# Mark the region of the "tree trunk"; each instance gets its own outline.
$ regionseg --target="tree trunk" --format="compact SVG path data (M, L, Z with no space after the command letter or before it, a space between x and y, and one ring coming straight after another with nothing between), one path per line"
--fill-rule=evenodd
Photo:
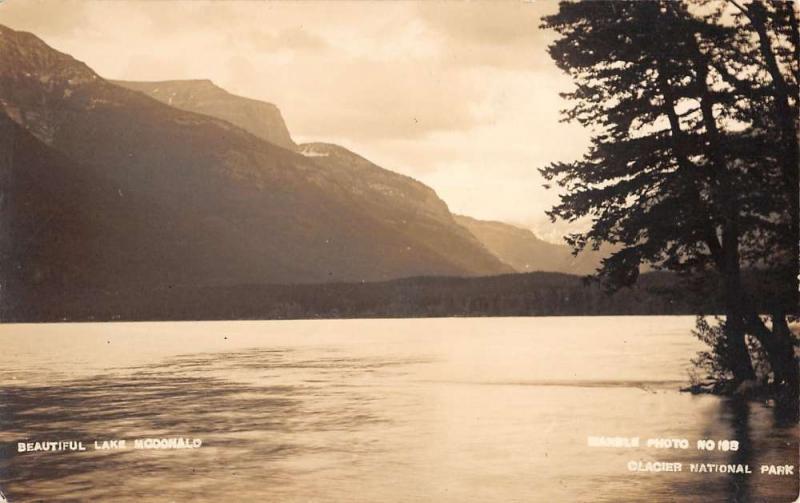
M754 309L749 310L746 321L749 330L763 346L774 374L779 393L793 404L797 403L800 390L798 362L794 349L794 339L786 321L786 312L797 310L797 296L798 260L800 256L800 199L798 179L798 162L800 158L796 114L790 104L791 89L780 68L767 27L767 14L763 5L754 1L745 11L758 37L759 48L765 67L771 78L776 117L781 142L784 147L782 169L790 220L785 242L789 263L783 273L787 282L793 286L785 291L790 298L773 306L772 321L772 330L768 329ZM800 54L800 36L798 32L797 20L793 11L794 5L789 5L788 10L788 21L791 41L795 55Z
M725 334L728 352L729 366L734 375L735 384L755 379L755 374L745 338L746 327L743 321L741 272L739 246L740 237L739 224L739 202L730 176L727 160L721 149L720 133L713 112L714 101L707 82L708 70L708 60L697 44L693 42L692 47L694 53L692 57L693 65L697 74L697 82L700 93L699 99L703 123L708 141L708 156L714 168L714 186L722 207L721 212L724 219L721 246L715 258L715 263L724 280L726 321L725 326Z
M773 329L769 329L754 311L749 311L746 320L747 328L756 338L764 349L774 376L776 389L778 397L793 403L798 400L798 393L800 393L800 370L798 366L798 361L795 355L793 337L786 321L785 314L781 312L773 313L772 318Z
M733 373L735 385L750 380L755 380L755 374L749 352L745 342L746 327L743 321L742 289L739 265L738 236L735 229L725 228L722 239L722 272L724 281L726 313L725 333L728 351L730 369ZM726 227L731 226L730 222Z
M728 365L733 374L734 384L737 385L747 381L752 381L756 378L749 352L746 345L745 336L745 327L738 313L726 310L725 336L728 350Z
M785 314L781 312L777 312L772 315L773 331L780 354L780 361L779 366L781 370L782 381L788 388L796 393L800 390L800 370L794 348L794 337L787 323Z
M798 169L800 162L800 145L798 141L797 116L796 109L790 105L790 95L795 94L794 99L798 98L785 78L778 63L772 41L768 32L767 21L767 14L763 5L758 2L754 2L747 7L747 13L752 25L758 36L760 53L764 61L764 65L772 81L772 91L779 134L783 147L782 172L790 218L789 228L786 237L786 244L789 263L785 272L788 281L793 281L793 288L785 290L792 298L780 308L792 310L797 310L797 279L800 272L800 203L800 180ZM796 18L793 11L793 6L790 5L788 17L789 31L795 54L800 53L800 43Z

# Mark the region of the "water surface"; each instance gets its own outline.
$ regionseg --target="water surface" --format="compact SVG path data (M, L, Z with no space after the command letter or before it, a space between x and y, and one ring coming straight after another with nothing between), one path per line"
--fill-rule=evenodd
M517 318L92 324L0 326L4 365L0 373L0 487L12 501L285 501L351 502L755 501L793 502L798 492L798 478L752 475L629 472L626 465L632 460L709 463L747 463L756 471L760 463L797 463L797 427L781 423L767 404L745 403L677 392L687 381L688 361L701 346L688 334L694 322L690 317L586 317L578 318ZM16 442L28 440L95 440L177 436L203 439L203 447L193 450L133 450L16 454ZM688 438L737 439L742 447L735 453L587 447L588 435Z

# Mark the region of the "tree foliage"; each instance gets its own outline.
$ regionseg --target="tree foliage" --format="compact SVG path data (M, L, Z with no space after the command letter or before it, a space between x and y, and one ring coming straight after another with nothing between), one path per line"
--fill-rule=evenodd
M791 2L690 0L561 2L558 13L543 19L543 25L560 35L548 50L556 64L571 76L575 89L563 94L571 106L563 112L565 120L578 122L593 132L590 150L579 161L554 163L540 170L546 179L555 181L562 189L560 201L548 214L571 222L589 217L592 228L567 236L576 252L608 242L617 250L605 259L596 276L612 290L636 282L642 264L722 284L726 298L725 344L728 365L737 381L755 378L744 334L752 334L766 350L778 384L797 388L797 365L785 316L797 309L798 221L798 53L800 49L795 8ZM742 273L749 269L758 269L773 287L758 304L767 303L773 327L765 325Z

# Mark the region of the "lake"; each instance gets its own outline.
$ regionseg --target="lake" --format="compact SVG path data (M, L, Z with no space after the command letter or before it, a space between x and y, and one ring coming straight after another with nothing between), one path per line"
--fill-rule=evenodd
M758 474L760 464L798 464L798 426L781 422L768 405L678 392L688 383L689 359L703 346L690 335L693 317L568 317L560 318L513 318L76 324L0 326L3 362L0 372L0 487L10 501L192 501L361 502L762 501L789 502L798 496L798 477ZM691 449L588 447L588 436L688 439ZM86 452L17 452L17 442L83 441ZM192 449L135 449L132 442L148 438L197 438L203 445ZM754 474L689 473L689 463L747 464ZM682 462L683 472L629 472L630 462ZM697 451L698 439L737 440L737 451ZM95 450L94 441L123 439L125 449Z

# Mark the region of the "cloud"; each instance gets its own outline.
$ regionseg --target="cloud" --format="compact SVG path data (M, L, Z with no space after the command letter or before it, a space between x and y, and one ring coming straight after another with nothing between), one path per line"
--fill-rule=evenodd
M23 1L8 1L0 4L0 23L4 24L15 29L21 29L29 31L35 31L38 36L51 37L58 37L72 35L79 32L86 27L87 10L89 6L84 2L77 0L65 0L57 2L42 0L27 0Z
M320 37L309 32L301 26L297 26L278 31L271 31L257 30L251 33L246 39L246 43L250 44L252 48L257 50L272 51L286 50L290 51L307 50L319 50L327 47L327 43Z
M431 31L440 37L443 50L448 54L447 59L451 64L528 68L533 69L551 65L548 56L541 50L553 40L554 33L538 29L542 16L557 11L557 1L521 2L472 2L420 2L417 6L419 17Z
M417 6L420 17L434 29L449 36L456 41L497 46L507 46L522 43L536 43L546 39L545 33L538 29L541 16L554 10L557 4L553 1L492 3L485 2L419 2Z
M452 211L480 218L520 223L551 239L556 239L566 227L562 225L557 231L549 232L551 225L544 213L558 201L558 191L545 189L538 169L556 160L573 161L588 145L588 133L578 126L558 122L558 102L552 99L566 83L566 79L558 74L538 73L525 70L504 69L492 71L493 82L481 90L481 99L475 103L480 123L466 130L445 130L433 132L421 138L392 138L363 141L357 138L327 138L335 142L341 143L388 169L409 175L433 187L448 204ZM473 70L475 79L483 74L477 70Z

